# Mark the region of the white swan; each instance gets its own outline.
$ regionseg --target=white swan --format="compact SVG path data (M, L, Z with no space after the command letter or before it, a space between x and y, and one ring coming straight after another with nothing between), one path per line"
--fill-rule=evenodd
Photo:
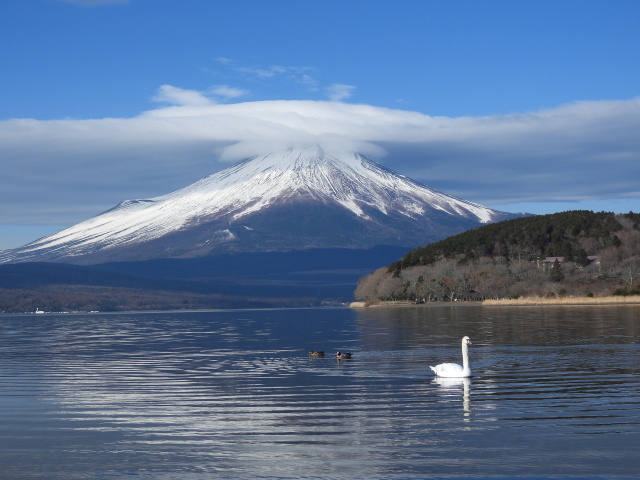
M472 344L469 337L465 335L462 339L461 345L462 345L463 366L452 363L443 363L434 367L430 366L431 370L439 377L446 378L461 378L472 377L469 365L468 352L468 345Z

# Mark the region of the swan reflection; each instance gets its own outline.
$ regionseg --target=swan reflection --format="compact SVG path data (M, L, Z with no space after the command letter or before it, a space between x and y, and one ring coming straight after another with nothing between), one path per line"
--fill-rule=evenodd
M463 398L463 409L465 413L465 416L469 416L471 411L470 391L471 379L467 377L463 378L447 378L437 377L432 380L432 382L438 384L442 390L450 395L458 391L462 390Z

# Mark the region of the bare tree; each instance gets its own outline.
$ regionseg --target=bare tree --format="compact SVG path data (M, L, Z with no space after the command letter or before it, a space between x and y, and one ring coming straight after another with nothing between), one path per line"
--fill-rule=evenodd
M640 257L635 256L627 259L622 262L619 267L618 275L622 282L624 282L629 290L631 290L637 282L640 277Z
M380 297L379 289L380 283L387 275L387 268L383 267L378 269L369 275L361 278L354 293L355 298L364 300L365 302L375 300Z

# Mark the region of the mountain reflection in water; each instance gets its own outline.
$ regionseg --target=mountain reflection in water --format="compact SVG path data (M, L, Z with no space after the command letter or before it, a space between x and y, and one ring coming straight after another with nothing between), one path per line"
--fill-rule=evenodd
M224 477L324 478L489 477L587 477L632 478L637 477L637 447L640 443L639 308L627 307L419 307L411 308L266 310L79 315L0 316L0 461L3 479L73 479L99 477L177 479ZM435 361L460 361L460 337L471 336L470 359L473 379L435 379L427 366ZM352 360L336 361L336 351L353 351ZM309 358L308 350L325 350L325 358Z

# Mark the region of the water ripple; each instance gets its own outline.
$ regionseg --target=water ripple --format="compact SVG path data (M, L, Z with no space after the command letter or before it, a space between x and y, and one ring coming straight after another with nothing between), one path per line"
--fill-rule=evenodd
M82 478L104 476L147 478L205 478L209 476L321 478L443 477L471 475L494 476L532 475L634 477L637 465L632 445L640 440L640 377L638 371L637 317L620 319L615 336L597 338L588 327L584 341L572 327L572 337L546 344L517 337L498 337L495 332L513 332L509 318L482 323L457 311L455 321L466 330L483 332L471 351L475 377L470 380L434 380L427 367L437 359L457 359L457 335L447 334L449 318L415 319L415 309L393 319L374 311L365 323L351 311L310 310L293 314L285 311L48 317L41 322L19 317L0 317L0 345L3 361L0 365L0 459L6 467L3 478ZM354 351L353 360L337 361L333 355L338 349ZM307 351L320 345L328 351L325 358L309 358ZM565 311L557 336L562 337L568 319ZM532 326L524 323L519 330L531 333Z

